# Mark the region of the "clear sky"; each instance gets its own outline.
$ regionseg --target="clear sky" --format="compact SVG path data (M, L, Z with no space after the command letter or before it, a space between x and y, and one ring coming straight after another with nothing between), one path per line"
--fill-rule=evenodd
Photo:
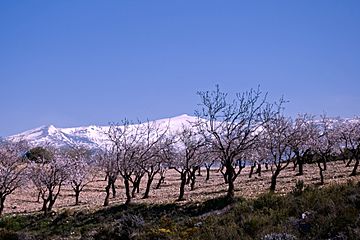
M0 1L0 136L6 136L43 125L53 124L58 127L68 127L94 124L101 125L126 118L133 119L155 119L179 115L184 113L193 114L199 101L196 91L213 89L217 83L222 90L232 93L243 91L260 84L262 90L269 92L271 98L276 99L283 95L289 102L286 106L286 114L293 115L302 112L317 114L326 113L332 116L351 117L360 113L360 1L323 0L293 1L284 0L244 1L178 0L130 1L72 1L68 0L60 1Z

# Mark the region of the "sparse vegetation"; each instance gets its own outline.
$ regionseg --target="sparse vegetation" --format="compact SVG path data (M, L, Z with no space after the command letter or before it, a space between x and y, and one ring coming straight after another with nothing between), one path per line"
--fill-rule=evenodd
M279 239L283 240L304 239L360 239L360 183L351 182L341 185L336 185L320 189L316 187L306 187L302 192L290 193L283 196L272 193L266 193L253 200L241 199L236 199L231 202L225 197L213 199L200 203L189 203L184 205L170 204L157 205L135 204L114 206L95 211L73 211L67 210L51 215L34 214L9 216L3 217L0 221L0 239L157 239Z

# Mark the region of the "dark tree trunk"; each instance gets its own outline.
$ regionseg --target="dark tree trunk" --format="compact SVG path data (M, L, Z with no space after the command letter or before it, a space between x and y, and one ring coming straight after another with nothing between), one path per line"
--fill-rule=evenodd
M271 181L270 192L275 192L277 180L278 175L279 177L280 172L280 168L277 167L274 173L271 178Z
M186 176L187 178L187 172L183 172L182 174L181 172L181 179L179 192L179 196L177 200L180 201L184 200L184 198L185 186L187 181Z
M37 202L40 203L41 191L39 191L37 198Z
M48 212L51 212L55 202L56 198L52 199L50 199L48 207Z
M156 189L159 189L162 183L164 182L165 178L164 176L160 176L160 178L157 184Z
M190 190L193 191L195 187L196 178L196 174L195 173L197 170L197 168L194 168L192 172L190 174L190 181L191 179L190 184Z
M111 186L109 183L105 188L106 195L105 198L104 202L104 206L108 206L109 204L110 190Z
M189 185L190 184L191 176L191 171L188 171L187 174L186 181L186 185Z
M324 184L324 180L323 171L324 171L321 167L320 169L320 184L323 185Z
M111 185L112 193L112 197L115 198L116 196L116 192L115 181L110 181L112 182Z
M351 174L349 175L352 176L356 176L357 174L357 167L358 169L360 159L356 159L354 167Z
M353 160L353 158L350 158L346 165L346 167L349 167L351 163Z
M227 193L227 197L228 199L233 200L235 196L234 178L234 171L235 171L233 166L232 165L230 161L226 163L226 171L225 173L227 181L228 187Z
M210 178L210 167L206 167L206 180L207 182Z
M126 200L125 204L129 204L131 201L130 187L129 183L129 179L125 177L124 180L125 189L126 193Z
M305 173L303 173L303 168L304 164L303 159L299 161L298 160L299 170L299 172L295 175L299 176L301 176Z
M199 166L197 170L198 172L197 176L202 176L201 173L201 167Z
M4 208L4 204L6 197L4 196L0 196L0 215L1 217Z
M259 175L257 176L261 176L261 164L258 164L258 165L257 169L255 173Z
M140 192L139 188L140 190L140 185L142 177L143 176L137 176L134 181L133 184L132 194L132 198L135 198L135 193L139 193Z
M76 185L74 190L75 192L75 205L79 205L79 197L80 193L81 189L80 191L80 186Z
M48 210L47 206L48 200L49 202L48 198L43 198L43 205L41 211L43 211L45 216L46 215L47 215Z
M220 169L220 171L223 176L225 184L228 184L228 178L227 173L228 175L227 170L228 172L227 168L224 173L223 169L226 167L222 166Z
M154 178L154 176L150 175L148 175L148 180L146 186L145 192L143 198L144 199L148 198L149 196L149 194L152 182Z
M251 167L249 174L249 178L251 178L255 167L256 166L255 162Z
M293 162L293 171L295 171L298 164L298 160L294 161Z
M116 195L116 190L114 193L115 187L115 183L114 178L113 178L109 176L107 178L107 184L105 188L106 195L105 198L104 202L104 206L108 206L109 204L110 192L111 187L113 192L113 197L115 192Z
M323 185L324 183L324 177L323 173L325 170L326 169L321 166L321 162L317 162L317 163L319 170L320 180L320 184Z
M269 169L268 164L269 163L265 163L265 169L268 170Z

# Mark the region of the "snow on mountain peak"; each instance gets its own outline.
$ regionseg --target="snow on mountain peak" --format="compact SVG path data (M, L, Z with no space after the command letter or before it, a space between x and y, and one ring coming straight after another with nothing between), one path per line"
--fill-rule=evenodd
M25 140L28 141L31 146L41 146L50 145L58 147L62 147L77 144L84 145L90 148L97 148L103 145L107 141L107 137L105 133L109 131L109 126L98 126L94 125L68 128L58 128L52 125L46 125L11 136L6 138L13 141ZM197 117L192 116L185 114L183 114L178 116L156 120L154 122L159 125L160 128L169 128L171 134L179 130L184 126L188 126L197 121Z

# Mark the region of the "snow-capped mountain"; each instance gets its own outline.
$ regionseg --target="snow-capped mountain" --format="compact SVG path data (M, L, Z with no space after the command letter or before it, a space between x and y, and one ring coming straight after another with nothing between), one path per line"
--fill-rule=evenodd
M109 130L109 126L96 126L94 125L81 127L67 128L58 128L52 125L44 126L30 130L5 138L12 141L26 140L31 146L44 146L49 145L57 147L66 147L74 144L86 146L92 149L98 148L106 144L107 140L106 134ZM169 132L177 132L183 125L188 126L196 121L197 117L184 114L179 116L152 121L161 129L165 129L169 128Z

